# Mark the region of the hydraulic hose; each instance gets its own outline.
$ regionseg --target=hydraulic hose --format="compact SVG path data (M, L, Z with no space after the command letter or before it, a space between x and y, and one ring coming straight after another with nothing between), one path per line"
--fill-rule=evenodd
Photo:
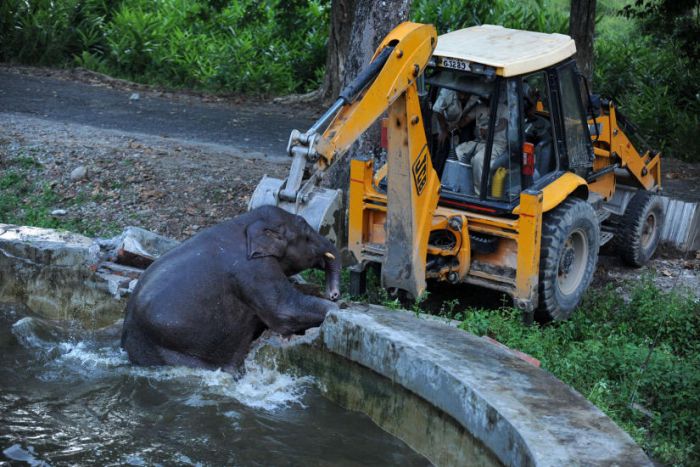
M352 102L363 89L377 76L384 66L394 49L394 46L388 46L382 50L375 60L370 63L369 66L362 70L359 75L352 80L340 93L338 98L334 103L314 124L306 133L308 135L314 134L329 120L336 114L341 107Z

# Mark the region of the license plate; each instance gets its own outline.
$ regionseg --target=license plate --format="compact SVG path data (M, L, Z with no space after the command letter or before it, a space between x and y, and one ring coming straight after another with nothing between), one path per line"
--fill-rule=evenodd
M470 70L469 62L464 60L449 58L439 58L438 62L438 66L457 70L466 71Z

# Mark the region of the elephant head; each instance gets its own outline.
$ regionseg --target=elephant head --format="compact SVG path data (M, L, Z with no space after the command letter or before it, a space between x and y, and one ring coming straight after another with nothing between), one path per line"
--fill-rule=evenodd
M247 255L249 260L268 257L274 257L286 275L290 276L307 269L313 268L324 270L326 274L326 296L332 300L337 300L340 295L340 278L341 262L336 247L327 239L314 230L301 216L295 215L275 207L267 206L258 209L259 217L246 227Z

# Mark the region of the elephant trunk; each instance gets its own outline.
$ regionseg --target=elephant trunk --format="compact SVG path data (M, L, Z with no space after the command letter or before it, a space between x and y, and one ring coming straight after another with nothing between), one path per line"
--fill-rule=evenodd
M342 266L340 259L336 257L333 253L328 252L324 255L326 286L326 296L331 300L336 301L340 296L340 274Z

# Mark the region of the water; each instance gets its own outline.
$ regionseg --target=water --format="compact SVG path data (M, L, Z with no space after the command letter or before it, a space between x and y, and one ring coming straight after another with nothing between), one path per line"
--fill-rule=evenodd
M249 363L246 375L237 380L227 373L174 367L157 369L132 367L118 345L118 328L91 333L76 325L62 325L27 316L15 306L0 304L0 460L13 460L36 466L69 464L136 465L427 465L427 461L400 441L381 430L362 414L345 410L323 397L311 377L296 377Z

